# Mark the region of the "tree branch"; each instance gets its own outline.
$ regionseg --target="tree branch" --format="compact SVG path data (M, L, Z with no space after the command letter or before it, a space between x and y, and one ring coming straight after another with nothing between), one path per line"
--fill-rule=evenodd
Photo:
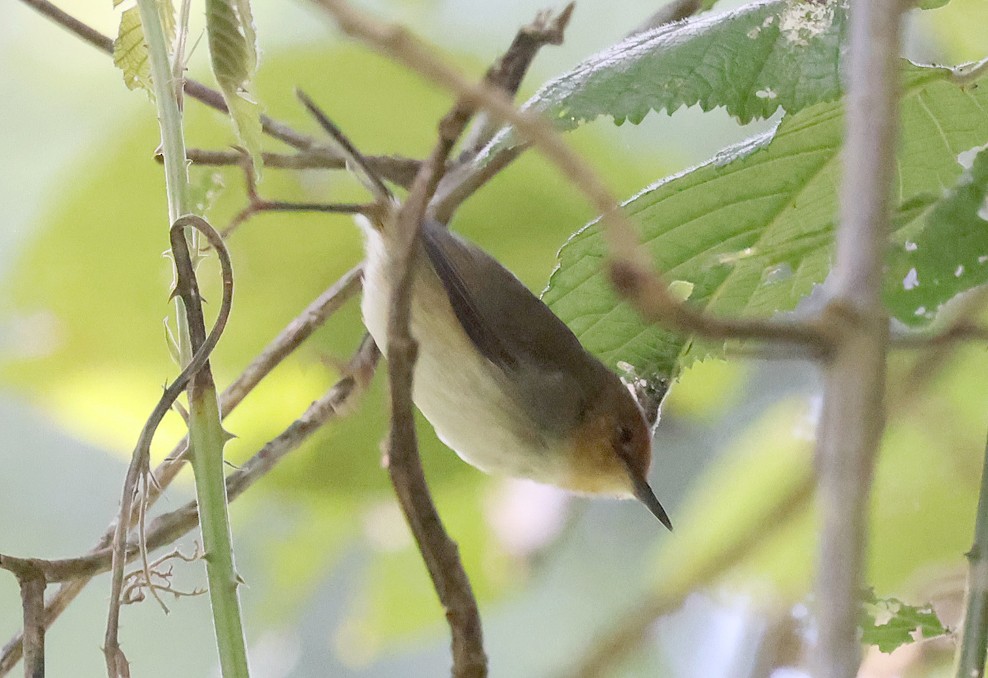
M860 665L859 617L869 496L875 458L884 432L886 359L889 341L889 318L881 300L883 262L890 222L890 196L895 167L899 88L899 49L901 0L855 0L850 7L850 51L839 225L836 236L836 255L828 285L831 301L828 310L838 329L831 360L824 365L824 403L818 434L819 501L822 521L816 591L819 636L812 656L815 678L854 678Z
M45 615L44 596L46 581L44 573L34 561L0 555L0 567L13 573L18 580L22 601L23 632L21 646L25 661L25 678L45 678Z
M264 166L279 169L303 170L311 169L346 170L345 160L335 150L325 146L313 146L306 150L291 154L264 152L262 158ZM420 165L419 161L395 155L383 156L365 156L370 167L380 176L397 185L407 188L411 183ZM243 156L242 151L232 150L187 149L187 157L194 165L213 166L226 166L242 164ZM156 159L160 160L161 155L156 155Z
M442 179L430 204L430 212L442 223L448 223L456 209L473 194L528 149L528 143L500 150L483 163L476 162L477 155L495 135L500 125L498 118L482 112L477 118L463 146L465 150ZM547 11L540 12L531 24L520 29L505 54L486 72L484 80L485 85L513 99L534 58L543 46L562 44L565 30L571 18L575 5L572 1L556 16Z
M472 115L473 106L460 101L439 124L439 141L416 177L407 200L398 211L393 236L389 241L389 258L393 266L388 328L388 366L392 413L388 445L388 470L400 504L423 557L451 629L453 662L452 675L456 678L484 678L487 674L487 658L484 650L479 610L455 543L447 534L432 500L422 467L417 446L412 397L412 382L418 347L409 330L412 292L421 226L427 205L440 179L448 155Z
M228 416L261 381L348 300L360 290L361 270L357 267L346 274L315 300L283 329L220 396L220 407L224 417ZM152 473L158 484L147 487L147 505L152 505L185 464L186 442L184 438ZM63 584L47 603L45 611L45 626L50 626L61 614L89 582L92 575L86 575ZM17 634L8 641L0 652L0 676L6 675L22 657L22 634ZM114 532L115 522L106 531L86 556L102 553L107 554ZM137 521L138 512L134 510L128 522L131 526ZM63 581L70 576L54 575L48 581ZM71 568L65 572L75 572Z
M330 147L322 145L315 138L297 131L283 122L262 114L260 118L264 133L302 152L306 159L298 162L314 161L318 157L327 169L343 165L343 159ZM88 26L57 7L47 0L20 0L26 4L104 53L113 56L113 40ZM417 165L417 161L397 156L371 156L371 162L380 175L402 186L407 186L414 174L412 167ZM228 114L228 110L220 92L192 79L186 79L184 83L185 94L218 111Z
M640 247L635 230L623 212L616 207L617 201L590 166L565 144L547 121L529 112L519 111L502 93L484 84L471 82L457 70L447 65L425 45L401 26L382 23L370 18L341 0L312 0L333 14L344 32L365 42L380 52L413 70L429 81L456 94L460 100L483 109L500 121L512 124L523 139L529 141L571 181L576 185L600 214L609 253L609 265L618 287L646 317L674 330L710 338L740 337L803 345L819 353L829 350L830 338L826 324L747 319L741 320L711 316L678 299L652 270L650 262Z
M544 45L562 45L565 30L572 16L575 6L575 2L570 2L559 13L554 15L548 10L541 11L530 24L521 28L506 51L487 71L484 78L485 84L493 89L500 90L511 100L515 97L522 82L534 59ZM476 119L463 144L465 157L471 158L481 151L494 136L500 126L498 120L482 113Z
M364 393L371 380L380 354L372 339L367 336L345 370L346 374L323 396L311 404L304 413L278 436L267 443L244 464L227 477L226 486L229 499L233 501L269 472L288 454L296 449L316 431L328 422L352 412L352 401ZM54 560L16 558L0 554L0 568L13 571L19 567L30 567L40 573L48 583L65 582L92 577L110 569L113 552L111 548L101 548L80 557ZM199 525L196 501L190 501L178 509L158 516L149 524L146 537L148 550L152 551L172 543ZM136 543L128 543L125 560L133 560L141 553ZM10 668L5 665L0 667L0 674Z

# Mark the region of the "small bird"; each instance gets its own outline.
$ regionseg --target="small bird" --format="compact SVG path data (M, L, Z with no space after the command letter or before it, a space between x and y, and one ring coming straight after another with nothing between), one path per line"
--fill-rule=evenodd
M432 219L422 223L420 251L414 261L410 330L419 347L413 382L413 400L442 441L468 463L488 473L530 479L581 494L638 499L671 531L671 521L646 480L651 460L651 433L640 407L620 379L584 348L574 334L549 308L493 257ZM368 331L387 357L387 328L394 267L389 261L389 223L357 216L365 237L366 253L361 311ZM374 177L358 152L308 99L300 94L303 102L348 153L375 193L390 195L379 178Z

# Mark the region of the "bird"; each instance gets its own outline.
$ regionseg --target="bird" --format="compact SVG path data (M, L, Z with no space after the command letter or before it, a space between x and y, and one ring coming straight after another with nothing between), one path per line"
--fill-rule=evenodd
M651 430L639 405L621 379L581 345L574 333L549 307L491 255L432 218L425 218L420 226L419 250L412 259L409 332L418 344L412 394L415 405L434 428L439 439L467 463L491 475L525 478L583 495L638 499L670 531L673 523L646 480L651 463ZM365 247L361 309L366 328L384 354L388 355L388 316L397 267L392 264L394 220L358 214L355 219L363 232ZM395 199L352 144L310 99L299 91L302 102L343 149L370 189L383 199Z

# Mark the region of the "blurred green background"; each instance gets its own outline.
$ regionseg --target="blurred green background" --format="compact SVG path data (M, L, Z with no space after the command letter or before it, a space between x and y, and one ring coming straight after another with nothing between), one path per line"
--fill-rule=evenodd
M668 534L637 504L578 500L533 484L486 477L456 459L421 422L423 457L439 509L458 543L480 600L493 676L565 676L642 603L680 587L693 592L649 628L645 645L614 663L607 676L768 676L777 666L799 666L815 549L814 519L808 501L796 499L777 521L763 516L808 473L817 402L815 375L807 365L737 361L704 363L688 371L670 394L656 435L652 483L678 528ZM170 273L162 174L151 156L157 142L156 120L145 95L127 91L110 60L17 2L0 5L0 146L7 159L0 182L0 432L0 553L59 558L87 550L114 514L127 456L162 384L176 372L163 338ZM448 671L448 630L379 463L387 411L381 373L355 414L324 429L232 507L244 606L255 676L435 676ZM914 374L921 356L897 356L892 366L890 427L876 481L869 580L879 595L935 604L951 624L971 533L985 428L988 370L983 349L965 349L921 383ZM262 54L258 94L266 112L315 134L292 94L300 86L322 105L366 153L425 154L449 97L340 36L312 5L258 0L255 9ZM359 235L346 217L264 215L248 223L230 240L238 280L233 318L212 363L221 388L299 311L361 257ZM563 240L593 216L580 196L539 159L527 156L466 204L453 226L498 257L535 291L543 288ZM740 127L725 115L687 110L618 128L603 120L569 135L621 197L709 157L721 147L766 128L766 122ZM348 357L362 334L353 302L277 370L229 419L228 459L239 463L280 432L337 378L334 365ZM482 5L466 0L377 0L369 8L406 24L442 46L464 68L478 76L543 5L524 0ZM122 640L136 676L216 675L207 602L202 597L177 600L167 618L151 603L125 608ZM524 91L619 39L658 8L650 2L587 0L578 6L563 47L546 49L537 60ZM909 16L908 54L920 61L952 64L988 54L984 0L954 0L944 9ZM107 581L98 578L48 634L50 675L99 676ZM359 196L354 181L336 173L267 171L260 190L265 197L310 201ZM875 677L897 660L916 675L940 675L950 644L929 643L869 659ZM189 146L224 148L233 141L227 120L189 100L186 105ZM206 184L217 173L225 185L209 217L221 226L245 203L239 173L196 169L193 178ZM19 628L19 598L14 577L0 576L0 643ZM109 35L116 31L111 3L67 2L60 6ZM168 511L191 497L190 476L183 474L158 506ZM158 457L167 452L183 427L176 416L158 434ZM185 589L203 583L199 567L182 566L178 575ZM750 535L751 548L736 556L719 552L740 535ZM203 43L192 60L192 75L208 81ZM219 298L214 269L205 266L205 296ZM711 567L728 573L699 587L692 582Z

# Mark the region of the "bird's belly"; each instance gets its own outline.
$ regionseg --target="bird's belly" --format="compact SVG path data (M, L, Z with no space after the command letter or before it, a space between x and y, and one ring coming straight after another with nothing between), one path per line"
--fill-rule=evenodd
M468 463L486 472L527 478L551 483L559 477L561 456L557 444L541 435L528 414L519 410L506 392L506 376L477 351L458 322L440 282L425 278L435 274L420 262L413 290L411 332L420 347L414 373L413 398L416 405L434 427L440 439ZM366 327L385 354L389 305L389 283L383 264L385 257L371 248L381 247L380 235L371 232L368 236L368 262L365 269L362 310Z

